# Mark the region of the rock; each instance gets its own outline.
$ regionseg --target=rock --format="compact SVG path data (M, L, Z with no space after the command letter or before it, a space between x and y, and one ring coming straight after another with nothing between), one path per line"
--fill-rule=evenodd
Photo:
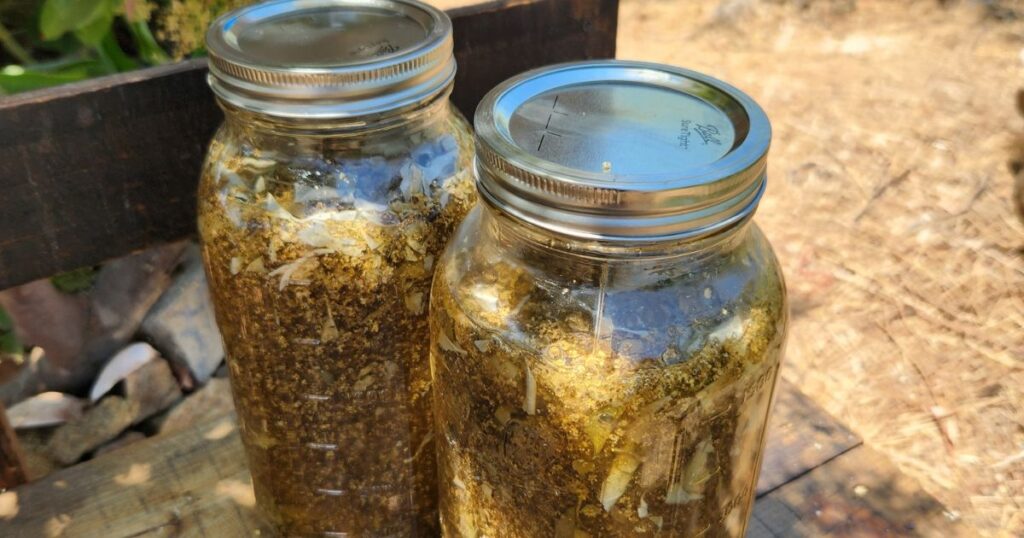
M89 398L92 402L96 402L122 380L136 370L159 357L158 352L147 343L132 343L114 355L103 368L90 389Z
M53 391L77 393L87 389L104 363L134 335L146 314L170 284L172 271L179 263L186 243L180 242L154 248L107 263L99 272L95 283L88 293L73 295L59 294L48 281L39 281L14 289L19 290L14 296L5 291L1 294L5 307L10 303L13 307L8 310L16 329L29 345L35 342L46 351L45 355L22 368L9 380L0 386L0 402L9 405L40 392ZM64 335L65 327L81 327L85 329L68 330ZM46 330L54 337L45 337ZM28 328L31 322L36 328Z
M88 325L88 301L84 295L69 295L58 291L48 279L42 279L0 292L0 306L9 314L15 333L24 345L41 347L47 351L47 360L52 367L59 369L71 369L85 341Z
M58 468L58 464L51 455L48 448L48 442L53 433L47 429L34 429L18 432L18 439L25 461L27 474L30 481L39 480Z
M187 243L179 242L147 250L137 254L109 262L102 268L90 293L92 316L92 332L94 336L86 347L85 353L94 365L96 361L104 362L115 352L124 346L136 332L144 318L171 283L172 274L181 262Z
M135 424L171 406L181 398L182 394L176 379L166 361L158 359L149 362L126 376L124 380L124 398L137 406L133 422Z
M202 422L229 414L234 408L228 379L214 377L203 387L184 399L181 403L170 411L164 420L160 428L160 433L164 434L184 430Z
M66 423L55 431L48 444L48 450L54 460L63 465L70 465L76 462L86 453L117 437L135 421L138 410L138 405L118 396L111 396L102 400L94 407L88 410L78 419Z
M69 421L56 429L48 445L49 452L59 464L68 465L75 463L85 454L120 436L125 429L170 406L181 397L181 392L167 362L161 359L154 359L130 373L123 380L123 396L111 395L104 398L77 419Z
M94 455L97 456L107 453L112 452L146 438L146 435L141 432L132 430L128 430L115 439L97 448Z
M45 392L22 401L7 409L7 417L13 428L17 429L34 428L58 425L81 416L85 401L70 395L57 392Z
M201 259L197 248L189 248L183 270L142 322L141 332L168 359L178 364L187 366L198 383L202 384L209 380L224 358L221 336L217 328Z

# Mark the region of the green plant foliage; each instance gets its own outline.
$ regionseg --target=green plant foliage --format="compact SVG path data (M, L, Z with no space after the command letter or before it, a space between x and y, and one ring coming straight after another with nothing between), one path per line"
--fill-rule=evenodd
M98 272L97 268L91 267L86 267L59 274L55 276L51 277L51 282L59 291L70 294L77 293L90 289L94 283Z
M15 334L12 321L3 308L0 308L0 353L15 354L21 353L25 350Z
M83 80L92 76L86 67L76 67L53 72L39 71L17 65L11 65L0 70L0 88L5 93L15 93Z
M156 4L146 0L35 0L29 11L23 6L16 12L0 0L0 59L5 55L18 63L0 66L0 95L22 92L77 81L96 76L132 70L148 65L157 65L171 61L169 56L154 36L150 26L150 15ZM3 26L9 21L16 26Z
M109 28L113 20L117 4L111 0L45 0L40 13L39 27L44 39L52 40L62 36L67 32L72 31L86 44L97 44Z

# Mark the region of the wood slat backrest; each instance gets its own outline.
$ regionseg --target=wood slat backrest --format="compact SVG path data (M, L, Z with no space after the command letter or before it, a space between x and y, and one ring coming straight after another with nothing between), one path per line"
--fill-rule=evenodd
M78 267L91 265L159 243L194 234L196 182L206 144L223 117L206 85L206 60L191 61L132 72L0 99L0 290ZM496 83L527 69L557 62L614 56L618 0L521 0L489 3L451 10L459 70L452 100L470 118L478 100Z

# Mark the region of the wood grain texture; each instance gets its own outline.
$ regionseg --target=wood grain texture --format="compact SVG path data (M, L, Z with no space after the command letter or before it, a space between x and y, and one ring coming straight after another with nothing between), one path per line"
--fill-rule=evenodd
M255 502L234 415L228 415L171 436L152 438L53 474L41 480L5 493L15 497L5 504L16 503L16 516L5 520L0 517L0 536L54 536L53 529L62 529L64 536L198 536L220 537L252 536L257 529L266 529L253 509Z
M195 60L1 98L0 106L0 289L87 265L192 234L195 226L195 190L205 146L223 117L207 87L205 60ZM614 56L618 0L524 0L495 2L451 10L459 68L453 100L469 117L483 94L500 81L525 70L556 62Z
M917 482L900 472L883 456L867 446L858 446L760 498L755 506L754 517L748 536L760 538L775 537L811 537L826 536L838 538L855 537L900 536L942 537L975 536L966 526L947 517L945 507L922 490Z
M816 405L790 383L780 379L766 441L767 447L757 488L757 495L763 495L861 444L861 440L833 417Z
M0 490L7 488L12 488L28 482L27 468L24 456L14 430L7 418L5 406L0 402Z
M473 24L454 24L455 53L459 68L452 99L471 122L477 103L490 89L511 76L540 66L576 60L614 57L618 17L618 0L562 0L538 2L511 1L507 0L455 9L450 12L454 21L472 14Z
M53 474L4 494L16 496L17 513L11 517L0 516L0 536L39 536L55 525L63 525L66 536L252 536L255 530L266 528L255 513L250 481L234 415L217 418L175 434L152 438ZM759 499L750 528L750 536L819 536L823 530L841 532L863 523L866 529L905 529L920 516L919 528L945 530L935 518L942 508L886 462L858 447L819 463L820 458L796 458L813 468L786 467L784 475L798 477ZM822 427L845 436L849 433L789 385L783 383L773 415L772 426L787 425L786 435L770 435L765 473L772 472L770 465L790 454L801 454L806 432ZM855 484L865 484L869 493L855 498ZM826 446L844 446L839 440L825 439Z

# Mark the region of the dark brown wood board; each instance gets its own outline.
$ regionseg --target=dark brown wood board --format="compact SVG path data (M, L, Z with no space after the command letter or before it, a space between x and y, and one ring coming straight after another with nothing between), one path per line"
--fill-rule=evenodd
M0 289L102 261L195 233L195 190L205 146L223 117L206 85L206 60L190 61L0 98ZM480 98L499 81L530 68L571 60L614 57L618 0L517 0L486 3L452 10L456 56L459 66L453 100L463 112L470 116Z
M0 494L0 536L44 536L49 529L61 528L66 536L237 536L270 535L254 509L255 503L234 415L209 421L177 434L155 437L50 475L41 480ZM911 526L938 536L955 536L961 528L942 517L940 505L878 455L859 445L859 441L790 385L783 383L772 415L770 432L762 477L783 476L785 481L758 500L748 536L823 536L825 531L856 535L857 525L864 525L862 535L870 536L874 529L888 530L893 535L912 534ZM778 474L771 466L791 455L806 468L790 465ZM821 443L824 448L812 458L804 457L806 443ZM867 491L855 488L862 483Z
M11 488L26 483L28 479L25 460L16 435L7 417L5 406L0 402L0 489Z
M765 452L757 489L757 495L763 495L846 452L860 445L862 441L838 421L815 404L791 384L780 379L766 442L770 449ZM786 447L786 450L779 450L774 447Z
M922 490L916 481L903 474L881 454L862 444L811 470L802 476L759 498L756 504L748 538L811 537L825 536L835 538L900 536L953 538L977 536L974 532L949 514L939 502Z

